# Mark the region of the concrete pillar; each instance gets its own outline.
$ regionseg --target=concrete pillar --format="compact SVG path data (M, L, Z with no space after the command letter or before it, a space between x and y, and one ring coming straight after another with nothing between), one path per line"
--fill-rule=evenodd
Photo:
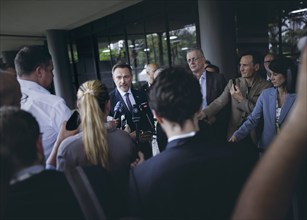
M76 99L76 95L73 86L71 71L71 69L69 61L68 50L67 35L67 31L63 30L46 30L47 38L47 42L50 53L52 57L54 68L54 83L55 91L56 95L61 96L66 102L67 106L72 109L76 107L75 103Z
M201 46L205 54L206 58L216 65L219 66L221 73L226 74L226 78L231 78L238 72L237 67L236 41L235 36L235 19L233 7L231 2L225 1L210 1L198 0L200 34Z

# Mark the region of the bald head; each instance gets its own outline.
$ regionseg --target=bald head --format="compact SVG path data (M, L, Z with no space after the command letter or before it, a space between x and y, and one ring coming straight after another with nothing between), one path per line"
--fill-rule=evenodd
M1 72L0 75L0 107L5 106L14 106L20 108L20 106L21 92L19 83L16 78L17 77L10 74Z
M147 80L149 84L152 84L154 79L154 72L158 69L158 65L154 63L150 63L152 64L148 64L146 68Z

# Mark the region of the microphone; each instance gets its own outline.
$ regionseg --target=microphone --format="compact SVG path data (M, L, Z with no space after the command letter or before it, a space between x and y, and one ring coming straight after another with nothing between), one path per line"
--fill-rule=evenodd
M114 109L114 114L113 118L116 119L118 119L120 116L122 112L123 108L123 103L120 101L118 101L115 106Z
M140 112L138 107L135 103L132 108L132 120L135 125L136 131L136 142L138 145L140 138L139 127L138 127L140 120L141 116L140 118Z
M132 121L135 123L139 123L140 121L140 117L141 119L140 115L140 111L137 105L135 103L132 108Z
M149 112L150 110L147 102L142 102L144 103L141 103L139 107L142 112L144 112L147 119L148 123L150 126L152 131L156 130L155 129L155 128L152 121L149 116Z

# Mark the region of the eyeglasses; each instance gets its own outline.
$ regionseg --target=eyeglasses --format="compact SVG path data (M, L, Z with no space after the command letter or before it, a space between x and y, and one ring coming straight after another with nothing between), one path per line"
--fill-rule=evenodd
M187 59L188 64L189 63L194 62L204 57L202 56L200 57L194 57L190 59Z

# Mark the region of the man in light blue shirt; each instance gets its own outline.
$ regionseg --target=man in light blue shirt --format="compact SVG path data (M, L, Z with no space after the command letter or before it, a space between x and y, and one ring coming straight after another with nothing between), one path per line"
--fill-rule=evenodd
M190 69L198 80L200 84L201 88L202 98L202 109L204 109L213 101L222 94L226 85L226 82L222 74L217 73L207 72L205 68L206 66L206 59L204 54L201 48L192 48L187 51L186 59ZM228 114L227 109L226 109L215 118L210 125L206 124L202 122L200 124L201 129L205 130L205 134L208 138L213 139L224 139L226 131L225 121L227 120Z
M15 64L22 93L21 104L21 109L31 112L38 121L42 134L43 147L45 158L47 159L55 142L62 123L68 120L71 115L71 111L67 106L63 98L52 94L47 90L50 89L53 79L53 65L51 56L46 48L39 46L29 46L21 49L17 54L15 60Z

